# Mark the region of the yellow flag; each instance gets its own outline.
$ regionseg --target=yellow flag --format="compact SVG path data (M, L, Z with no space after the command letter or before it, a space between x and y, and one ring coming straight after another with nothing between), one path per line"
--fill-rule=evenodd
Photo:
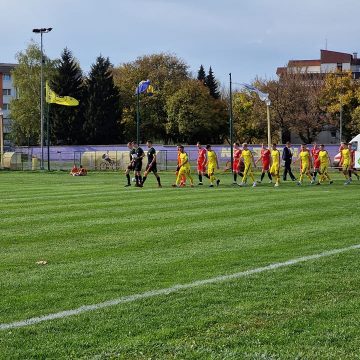
M80 102L76 99L72 97L68 96L60 96L55 93L50 87L47 81L46 84L46 94L45 98L47 103L53 103L65 106L78 106Z

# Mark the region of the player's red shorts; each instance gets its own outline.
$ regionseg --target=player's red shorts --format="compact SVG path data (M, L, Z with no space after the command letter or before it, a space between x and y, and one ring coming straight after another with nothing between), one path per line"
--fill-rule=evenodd
M205 173L203 172L206 172L206 167L203 163L203 162L201 163L197 163L197 171Z
M233 163L233 172L237 172L238 171L239 161L234 160Z
M315 169L319 169L320 167L320 160L318 159L314 161L314 167Z
M270 163L268 162L263 162L262 165L262 170L265 171L269 171L270 167Z

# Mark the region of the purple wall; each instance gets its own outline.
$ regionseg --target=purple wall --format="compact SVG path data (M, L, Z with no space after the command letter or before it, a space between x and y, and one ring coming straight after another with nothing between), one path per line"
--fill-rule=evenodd
M106 151L129 151L126 145L100 145L93 146L89 145L87 146L52 146L50 149L50 155L51 161L69 161L71 162L77 159L80 159L83 152L102 152L106 153ZM176 161L177 157L176 145L170 146L166 146L158 144L153 145L157 151L166 151L166 157L167 161ZM220 161L223 162L230 160L230 147L225 145L213 145L212 147L216 152ZM14 151L40 158L41 156L41 147L17 147ZM196 160L197 154L197 147L194 145L185 146L185 150L189 155L191 161ZM339 145L327 145L326 148L329 153L331 160L333 160L334 156L338 153ZM249 148L254 151L255 158L259 156L261 145L249 145ZM297 157L300 145L293 145L292 147L295 157ZM47 148L44 146L44 159L47 159ZM279 145L278 147L282 152L284 145ZM147 149L146 145L141 144L141 147L145 150ZM312 149L310 145L308 149Z

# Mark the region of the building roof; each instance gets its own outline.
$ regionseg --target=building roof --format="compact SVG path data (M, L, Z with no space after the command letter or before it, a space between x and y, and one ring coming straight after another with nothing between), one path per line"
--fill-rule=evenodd
M10 74L9 73L19 64L7 63L0 63L0 73Z
M351 63L352 59L352 55L348 53L337 52L333 51L325 50L321 50L321 63L325 64L326 63Z
M276 73L278 76L282 75L287 73L287 67L278 67Z
M290 60L288 64L288 67L300 67L315 66L319 66L321 65L321 61L319 60Z

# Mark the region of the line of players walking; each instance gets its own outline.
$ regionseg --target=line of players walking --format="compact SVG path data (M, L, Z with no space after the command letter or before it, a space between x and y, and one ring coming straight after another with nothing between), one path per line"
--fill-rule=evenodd
M262 144L260 156L255 162L254 156L247 143L240 144L236 142L233 146L233 165L232 169L234 185L245 186L249 177L253 187L262 182L267 173L270 183L275 182L274 187L280 186L280 172L281 158L284 162L283 180L286 181L288 174L292 181L297 181L297 185L302 185L304 178L308 178L310 183L319 185L327 181L332 184L328 171L330 164L330 157L324 145L314 144L312 150L308 149L306 144L302 144L298 158L294 161L290 142L286 143L281 156L276 144L269 148ZM130 173L134 170L136 187L143 187L149 173L153 173L158 183L158 187L162 187L160 177L157 171L157 163L156 152L151 141L147 141L147 163L145 172L141 176L142 162L146 152L135 142L129 142L128 147L130 151L130 161L125 174L127 179L127 186L131 186ZM217 155L210 145L202 146L198 141L197 172L199 181L198 185L203 185L203 177L209 178L209 187L219 186L220 180L216 178L215 173L219 166ZM183 146L179 144L176 175L176 180L172 187L184 187L188 178L191 187L195 186L191 171L189 157ZM340 164L346 180L344 184L348 185L352 180L352 173L359 179L359 175L354 169L354 152L351 148L351 144L342 143L339 150L341 154ZM259 182L254 179L253 169L260 161L262 165L261 176ZM298 182L292 171L291 165L300 162L300 174ZM241 179L241 183L236 182L239 175Z

